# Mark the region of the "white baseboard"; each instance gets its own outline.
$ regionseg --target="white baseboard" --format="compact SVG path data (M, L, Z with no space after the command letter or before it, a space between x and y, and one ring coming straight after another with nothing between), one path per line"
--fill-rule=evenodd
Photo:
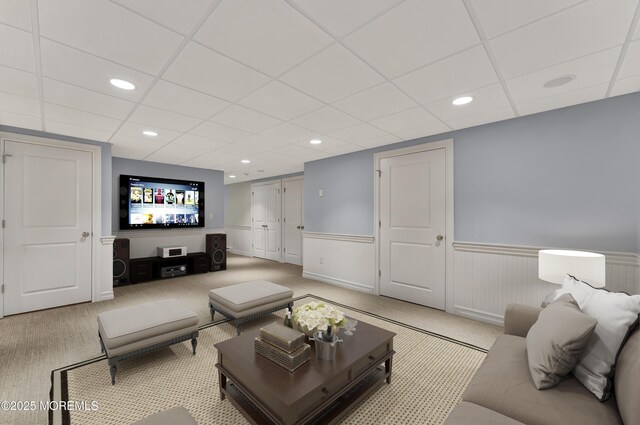
M231 248L229 248L228 251L230 253L243 256L252 257L252 256L251 252L239 250Z
M114 299L114 292L112 291L105 291L100 294L100 298L99 301L104 301Z
M469 318L475 320L489 323L494 324L499 326L503 326L504 318L502 315L498 315L491 313L487 312L463 307L458 305L454 305L455 310L450 312L457 315Z
M373 288L366 285L361 284L354 282L344 280L322 275L310 272L303 271L302 277L305 278L319 281L337 286L362 292L369 293L373 294Z

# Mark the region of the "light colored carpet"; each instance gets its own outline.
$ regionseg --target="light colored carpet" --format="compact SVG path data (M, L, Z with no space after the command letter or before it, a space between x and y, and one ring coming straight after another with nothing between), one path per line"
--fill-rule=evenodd
M201 326L211 321L207 305L207 292L211 289L250 280L265 279L293 288L296 297L310 293L459 340L485 348L490 348L498 335L502 332L502 328L452 315L444 312L397 300L358 292L302 278L302 267L230 254L227 271L189 276L115 288L115 299L98 303L87 303L0 318L0 359L2 363L0 377L0 400L49 401L50 371L100 355L96 317L100 312L162 298L176 298L198 314ZM14 425L47 423L47 411L12 412L0 411L0 423Z
M154 353L121 362L115 387L111 385L106 359L61 372L68 383L68 400L97 401L97 411L70 411L70 425L115 425L128 424L151 414L178 405L185 406L200 425L241 424L247 423L228 400L222 402L219 397L217 370L214 366L218 355L213 344L235 336L235 330L228 322L201 330L197 356L191 356L190 343L181 343ZM343 423L356 425L373 424L440 424L459 400L464 389L484 358L484 351L472 348L396 323L341 307L351 317L395 332L394 345L395 352L391 384L382 386L344 419ZM280 313L252 323L246 327L256 329L270 322L283 320ZM348 349L349 337L345 336L341 349ZM60 374L56 373L55 386L59 385ZM296 305L312 300L303 297Z

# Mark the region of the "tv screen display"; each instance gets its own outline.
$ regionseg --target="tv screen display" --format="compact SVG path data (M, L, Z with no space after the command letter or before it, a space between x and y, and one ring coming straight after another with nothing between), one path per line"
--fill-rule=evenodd
M204 227L204 182L190 181L151 177L120 175L120 229L127 229Z

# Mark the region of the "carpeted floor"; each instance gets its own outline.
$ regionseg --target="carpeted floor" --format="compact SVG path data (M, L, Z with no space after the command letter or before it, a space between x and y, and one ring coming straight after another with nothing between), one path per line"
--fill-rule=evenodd
M214 344L235 336L235 330L229 322L203 328L199 340L197 356L192 356L188 342L163 349L155 353L124 361L120 364L116 386L111 386L107 362L103 359L53 372L55 393L64 394L67 400L96 401L96 410L77 410L54 416L53 424L74 425L113 425L128 424L158 411L162 411L177 405L185 406L200 425L241 424L247 423L228 400L221 401L218 394L218 374L214 366L217 356ZM357 425L374 424L440 424L459 400L463 391L485 356L484 350L440 337L436 335L345 307L338 307L350 316L396 333L394 340L395 357L391 384L382 386L344 419L343 423ZM245 331L256 329L270 322L283 320L281 312L252 323ZM349 349L349 337L345 335L339 349ZM312 301L310 296L296 301L296 305Z
M207 304L207 293L210 289L250 280L265 279L293 288L296 297L310 293L432 332L484 348L490 348L498 335L502 332L502 328L448 314L444 312L397 300L354 291L303 278L301 267L246 257L229 255L228 271L209 273L115 288L115 299L106 302L81 304L6 317L0 320L0 401L48 401L51 383L50 374L52 370L99 356L100 349L97 337L96 317L100 312L161 298L176 298L197 313L200 319L200 326L210 322ZM18 412L0 411L0 424L43 424L47 422L47 412L38 409Z

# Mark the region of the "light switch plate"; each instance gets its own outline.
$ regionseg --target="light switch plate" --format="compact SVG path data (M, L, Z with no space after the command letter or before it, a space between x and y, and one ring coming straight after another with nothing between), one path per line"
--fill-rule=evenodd
M321 189L319 191L319 197L323 197L324 195L324 191L325 190Z

